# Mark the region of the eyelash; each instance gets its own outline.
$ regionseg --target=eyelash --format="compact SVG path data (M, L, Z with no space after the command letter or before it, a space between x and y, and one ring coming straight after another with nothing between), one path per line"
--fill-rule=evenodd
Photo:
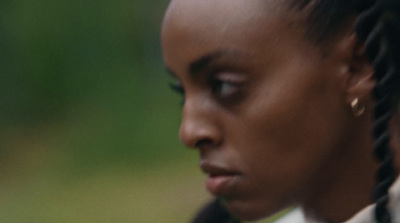
M179 81L178 81L174 83L170 83L169 86L172 90L178 93L183 95L185 93L184 90L183 86L182 85Z
M182 96L182 98L180 104L183 105L184 105L185 99L185 92L183 87L180 81L178 81L174 83L170 83L169 86L171 90L177 93Z

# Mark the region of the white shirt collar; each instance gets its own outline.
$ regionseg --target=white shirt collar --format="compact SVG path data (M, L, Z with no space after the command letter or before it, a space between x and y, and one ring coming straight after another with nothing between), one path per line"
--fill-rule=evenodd
M389 191L389 198L390 196L389 204L388 208L389 208L392 218L392 222L399 223L400 223L400 211L399 213L400 207L400 179L399 177L391 187ZM353 217L344 223L375 223L374 212L375 204L373 204L363 209L359 212Z
M400 176L396 181L391 187L389 192L390 198L389 209L392 216L392 222L396 223L400 223ZM307 218L304 214L300 208L296 208L287 215L274 223L325 223L314 219ZM375 203L366 207L360 211L351 218L343 223L375 223L374 213Z

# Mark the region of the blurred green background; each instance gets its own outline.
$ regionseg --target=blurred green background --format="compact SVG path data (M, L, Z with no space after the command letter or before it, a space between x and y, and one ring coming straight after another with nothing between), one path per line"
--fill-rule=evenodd
M168 4L167 0L138 1L116 0L111 1L101 0L94 1L70 0L0 0L0 222L6 223L89 222L136 222L145 223L162 222L167 223L188 222L198 207L210 198L203 188L203 177L197 167L197 153L183 148L178 141L177 135L180 119L179 97L167 88L170 79L163 68L159 41L159 31L163 13Z

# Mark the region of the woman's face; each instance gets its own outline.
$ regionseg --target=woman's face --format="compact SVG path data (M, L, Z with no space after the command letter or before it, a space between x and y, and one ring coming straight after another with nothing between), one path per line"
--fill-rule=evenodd
M228 209L241 220L255 220L271 214L285 207L320 195L321 188L329 186L336 173L336 165L341 153L345 153L344 149L352 129L345 125L351 114L345 100L344 81L348 68L342 57L342 48L333 46L329 54L322 55L320 48L307 41L303 35L304 27L295 22L293 15L287 14L282 6L274 1L254 0L173 0L170 5L163 24L162 37L163 54L166 66L177 78L184 91L183 115L180 131L180 139L187 147L196 148L200 154L200 166L209 176L206 182L207 189L215 195L223 198Z

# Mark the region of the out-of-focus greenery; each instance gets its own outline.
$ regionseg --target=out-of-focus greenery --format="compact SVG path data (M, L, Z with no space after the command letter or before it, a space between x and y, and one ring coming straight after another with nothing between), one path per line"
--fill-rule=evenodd
M59 144L69 152L75 167L80 167L98 165L112 165L116 162L131 165L151 165L155 162L162 162L180 155L173 148L177 146L176 133L179 117L179 99L171 97L167 87L167 78L162 65L159 43L159 26L167 1L133 1L119 0L109 1L39 0L35 1L21 0L6 0L1 2L1 62L0 103L1 127L7 133L1 135L9 139L7 132L15 135L15 131L33 131L36 135L39 128L51 126L58 130L50 132L53 143ZM3 146L2 150L7 153L9 148Z
M183 149L177 138L180 115L179 97L169 91L167 84L170 79L163 70L159 40L159 31L163 12L168 4L167 0L138 1L116 0L111 1L101 0L92 1L72 0L0 0L0 222L8 223L83 222L149 222L187 222L199 206L209 198L204 191L202 184L203 179L197 168L197 154Z

